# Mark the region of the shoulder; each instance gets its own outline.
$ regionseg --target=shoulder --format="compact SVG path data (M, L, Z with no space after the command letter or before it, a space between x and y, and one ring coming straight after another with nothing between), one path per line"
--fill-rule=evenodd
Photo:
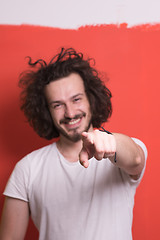
M48 145L33 151L25 156L29 157L27 158L34 158L40 156L46 156L49 152L55 148L56 143L53 143Z
M32 184L34 180L41 171L42 173L45 164L49 164L48 163L47 159L49 159L48 155L52 154L55 148L55 143L54 143L47 146L41 148L30 153L23 158L18 162L17 163L9 179L6 187L4 193L4 195L24 200L24 201L28 201L28 195L30 191Z
M33 180L41 169L43 169L44 165L48 163L48 161L46 160L50 159L50 155L53 155L53 152L55 148L55 143L48 145L39 149L35 150L28 154L19 161L16 164L14 169L12 173L12 175L17 177L18 178L20 176L27 181L29 180L27 179Z
M18 161L16 165L24 167L25 166L30 165L34 164L33 165L37 163L37 161L39 162L43 159L47 157L51 151L54 151L55 147L55 143L52 143L52 144L45 146L39 149L35 150L31 152L25 156L19 161Z

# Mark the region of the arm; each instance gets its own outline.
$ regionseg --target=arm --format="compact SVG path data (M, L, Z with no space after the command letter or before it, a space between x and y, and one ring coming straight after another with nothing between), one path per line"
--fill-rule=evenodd
M145 158L144 153L141 147L137 144L129 137L125 135L116 133L112 135L115 137L116 145L117 163L114 163L114 161L113 157L109 157L112 162L113 163L130 175L134 180L138 179L144 167L145 162Z
M6 197L2 215L1 223L0 228L0 239L3 240L20 240L24 239L28 224L29 216L29 209L28 202L26 202L22 200L17 199L8 197Z
M83 147L81 152L80 153L80 162L84 167L88 167L89 163L89 159L94 156L97 160L101 160L103 158L109 158L111 162L117 166L118 167L122 169L127 173L134 179L138 179L139 176L144 166L145 160L144 154L143 151L140 146L135 143L132 139L125 135L121 134L115 133L112 135L96 130L92 131L94 132L82 133L82 135ZM116 157L117 161L115 164L114 159L115 153L116 151Z

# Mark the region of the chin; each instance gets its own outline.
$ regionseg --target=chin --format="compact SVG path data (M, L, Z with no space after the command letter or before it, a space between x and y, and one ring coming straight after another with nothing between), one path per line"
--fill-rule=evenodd
M82 136L81 138L81 135L83 131L77 131L77 129L75 129L75 131L74 129L72 133L67 133L63 135L68 139L73 142L77 142L81 140Z
M75 143L76 142L77 142L81 140L81 134L76 134L72 136L68 136L70 137L68 139Z
M83 133L81 132L88 132L88 130L89 130L91 126L91 122L89 122L89 123L84 129L80 130L80 128L78 131L78 128L74 129L71 130L73 131L72 134L68 132L61 128L58 129L59 133L65 137L67 139L73 142L77 142L81 140L82 138L81 134Z

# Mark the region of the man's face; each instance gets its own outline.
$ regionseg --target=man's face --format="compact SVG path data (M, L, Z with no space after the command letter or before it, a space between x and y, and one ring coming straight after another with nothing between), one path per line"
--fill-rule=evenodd
M82 78L77 73L73 73L66 77L62 78L58 80L51 82L45 87L45 92L49 106L50 111L54 124L58 130L61 138L64 137L74 142L80 141L81 137L81 132L90 130L91 124L91 116L90 105L88 99L86 95Z

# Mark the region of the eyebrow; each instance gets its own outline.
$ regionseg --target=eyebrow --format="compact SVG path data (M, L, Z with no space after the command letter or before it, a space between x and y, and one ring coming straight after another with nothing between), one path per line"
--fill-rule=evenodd
M73 99L79 96L83 96L85 94L81 93L79 93L70 98Z
M62 100L56 100L58 101L53 101L49 102L49 105L60 103L64 103L63 102ZM75 95L70 98L71 99L73 99L79 96L83 96L85 94L83 93L79 93Z

